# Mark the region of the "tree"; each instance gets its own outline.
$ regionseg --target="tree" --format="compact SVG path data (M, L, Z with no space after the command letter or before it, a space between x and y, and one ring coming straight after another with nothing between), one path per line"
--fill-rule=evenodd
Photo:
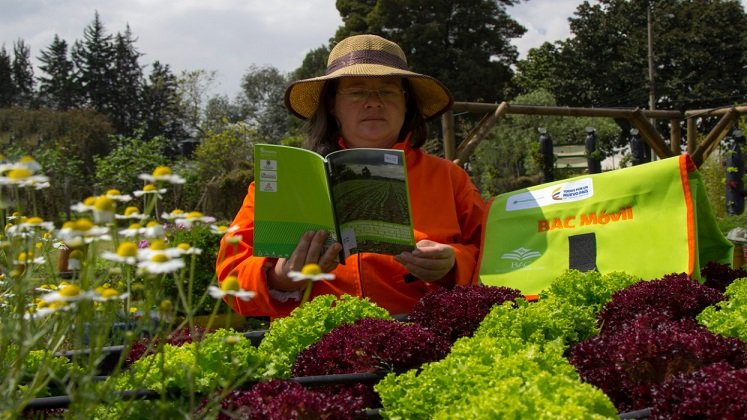
M180 105L180 101L178 79L171 71L168 64L164 65L158 61L154 61L148 79L142 90L142 103L140 109L142 121L143 138L148 139L161 135L169 140L172 150L181 142L189 137L185 127L185 120L184 111Z
M602 0L593 5L586 1L579 6L570 21L571 38L557 43L553 50L543 46L543 50L528 54L527 62L518 65L524 87L547 86L562 105L574 106L635 107L648 108L648 100L651 86L648 74L648 24L647 13L650 9L653 32L656 108L682 110L715 107L736 102L743 102L747 96L747 39L743 36L747 29L747 21L744 10L738 1L707 2L687 0L633 1L616 0Z
M30 60L30 48L23 40L19 39L14 43L13 50L13 59L11 67L12 73L12 77L15 89L15 104L20 106L29 107L32 105L34 93L34 84L33 67Z
M4 46L0 50L0 108L5 108L9 107L13 104L15 92L15 88L12 77L11 58Z
M507 14L506 7L516 4L519 0L438 0L427 2L416 0L379 0L367 20L369 24L368 30L381 35L400 44L406 53L410 66L413 70L433 76L445 83L457 100L494 102L505 97L513 74L511 67L518 59L518 51L509 41L524 34L527 30Z
M50 107L60 110L65 110L76 105L77 92L75 91L74 74L74 66L68 55L68 45L66 41L61 39L55 34L54 39L47 49L41 52L41 56L37 59L42 63L38 68L47 75L38 77L39 83L39 93L41 102Z
M242 77L242 91L243 95L240 99L249 125L256 130L258 134L268 142L277 143L287 134L287 128L288 112L284 105L284 94L288 81L288 77L281 74L275 67L261 67L251 66L248 72Z
M138 61L141 55L134 46L135 40L128 24L124 33L117 33L113 46L112 80L110 82L112 86L110 94L110 117L115 128L118 133L127 136L133 135L140 124L141 95L143 82L143 71Z
M97 11L93 20L84 30L84 40L75 42L72 52L73 61L77 70L76 81L84 95L84 105L89 106L98 111L110 116L113 108L112 100L113 82L114 78L113 67L115 52L111 35L107 34Z
M201 137L206 134L206 130L202 126L203 120L203 109L208 97L208 93L215 81L216 71L198 70L191 71L182 71L177 81L179 100L179 105L182 109L184 113L186 128L189 132L189 135L195 137Z

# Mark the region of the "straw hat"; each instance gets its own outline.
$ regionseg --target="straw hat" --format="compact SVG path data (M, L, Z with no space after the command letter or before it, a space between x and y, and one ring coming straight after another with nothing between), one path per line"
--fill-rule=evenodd
M399 76L408 79L424 119L428 120L437 117L448 109L454 101L446 86L434 78L408 70L405 54L397 44L375 35L355 35L341 41L331 51L328 60L325 75L293 82L285 91L285 102L288 109L301 118L306 119L310 118L318 107L322 88L327 80L345 77L366 77Z

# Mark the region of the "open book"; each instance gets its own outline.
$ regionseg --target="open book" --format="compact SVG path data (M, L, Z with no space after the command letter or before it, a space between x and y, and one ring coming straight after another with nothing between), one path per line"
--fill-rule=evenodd
M305 231L326 229L330 232L329 243L339 242L343 245L342 260L353 253L368 252L394 255L414 249L415 244L403 151L394 149L355 148L335 151L325 157L305 149L280 145L256 144L254 150L255 207L254 256L289 257Z

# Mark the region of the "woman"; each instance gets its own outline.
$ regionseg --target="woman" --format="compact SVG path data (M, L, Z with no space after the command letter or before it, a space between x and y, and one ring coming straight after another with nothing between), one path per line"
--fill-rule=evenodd
M427 154L420 149L427 137L426 122L439 116L451 106L453 100L447 88L434 78L409 71L403 51L394 43L375 35L357 35L344 39L331 50L325 76L293 82L288 88L285 97L286 106L296 115L308 121L305 147L324 155L336 149L368 147L401 149L405 151L413 223L417 244L414 250L394 256L370 253L358 253L347 258L343 266L336 262L342 246L337 243L324 250L323 245L328 236L325 231L307 232L289 258L272 259L252 256L254 201L254 182L250 185L243 204L232 224L232 232L223 238L217 264L218 280L236 276L242 289L255 291L257 296L248 301L229 299L231 306L243 316L285 317L298 305L305 282L294 282L288 276L289 271L299 271L305 264L316 263L325 271L335 274L335 280L315 282L311 297L324 294L346 294L368 298L393 314L409 313L414 305L425 293L436 288L475 283L483 215L486 210L485 202L465 172L452 162Z

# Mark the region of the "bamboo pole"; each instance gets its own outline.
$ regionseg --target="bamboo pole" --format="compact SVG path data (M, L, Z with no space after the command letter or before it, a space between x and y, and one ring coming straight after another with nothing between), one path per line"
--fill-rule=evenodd
M497 119L505 114L510 106L505 102L503 102L495 108L494 112L485 116L476 127L472 130L461 144L457 151L457 157L454 161L455 163L460 164L466 162L469 157L479 144L487 135Z

